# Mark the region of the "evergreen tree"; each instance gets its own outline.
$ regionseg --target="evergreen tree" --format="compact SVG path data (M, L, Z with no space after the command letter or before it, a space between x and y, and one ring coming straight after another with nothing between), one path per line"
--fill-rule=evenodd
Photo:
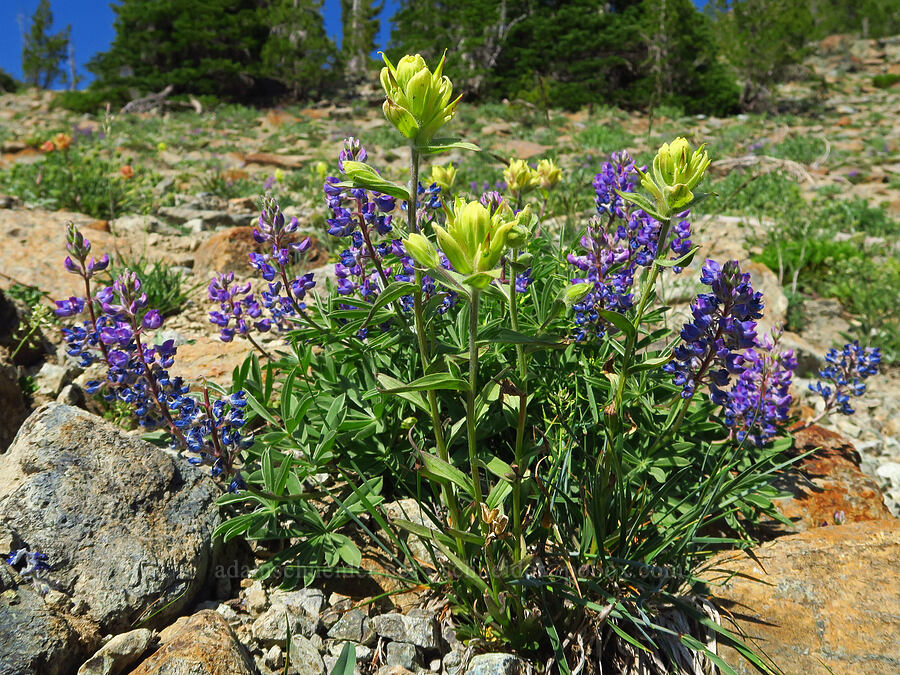
M161 90L171 83L179 91L239 100L251 94L264 78L261 53L270 32L266 13L268 3L263 0L122 0L121 4L114 5L116 36L108 52L98 55L88 63L88 68L98 76L97 87L128 87L144 92Z
M67 57L71 25L57 33L51 34L53 18L49 0L41 0L31 18L30 28L23 36L22 68L26 84L47 89L59 78L63 83L67 82L67 75L62 64Z
M392 20L391 47L389 54L396 59L406 53L421 53L430 64L438 60L446 48L452 52L444 72L471 98L486 94L485 85L509 41L511 31L529 16L531 3L524 0L403 0Z
M721 49L737 72L742 84L741 103L743 107L752 107L764 99L767 86L782 79L792 65L800 62L807 52L806 44L812 33L812 18L808 2L796 0L716 0L708 6L715 19L715 30Z
M352 80L367 78L367 72L371 59L371 54L375 48L375 41L380 25L378 17L384 8L384 2L376 2L376 0L341 0L342 36L341 52L346 76Z
M263 48L262 57L267 74L281 81L295 97L303 97L314 91L320 91L334 76L336 52L334 45L325 32L321 9L321 0L275 0L269 10L268 22L271 27L271 33Z

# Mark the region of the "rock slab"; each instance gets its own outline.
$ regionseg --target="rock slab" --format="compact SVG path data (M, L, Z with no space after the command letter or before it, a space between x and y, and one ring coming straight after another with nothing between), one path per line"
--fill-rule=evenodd
M750 558L743 557L718 566L768 583L737 577L714 589L724 617L729 611L747 638L745 642L766 652L785 673L832 673L836 675L896 675L900 670L900 567L900 518L818 528L781 538L758 547L754 552L764 570ZM726 648L719 653L740 674L758 672L734 651Z
M130 675L256 675L258 671L253 661L223 617L213 610L204 610L195 614L186 621L181 629L133 671Z
M213 561L212 532L220 520L215 502L220 490L204 472L85 411L52 402L39 408L28 418L7 453L0 457L0 528L10 531L14 546L47 554L50 586L68 599L74 614L98 625L101 634L127 632L142 615L161 609L150 624L166 621L191 602L205 583ZM0 615L0 630L15 629L7 615Z

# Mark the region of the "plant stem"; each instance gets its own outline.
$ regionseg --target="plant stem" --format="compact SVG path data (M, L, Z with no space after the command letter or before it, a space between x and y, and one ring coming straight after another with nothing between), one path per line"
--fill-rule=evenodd
M468 346L469 352L469 386L467 394L466 409L467 435L470 468L473 481L473 489L475 500L475 517L480 519L481 505L483 500L477 456L476 438L475 400L477 384L477 349L476 344L480 290L474 287L471 293Z
M426 340L426 329L423 309L422 272L416 267L415 272L414 310L415 328L423 376L427 374L430 361ZM419 166L419 154L415 147L410 145L410 172L409 199L407 203L407 217L408 229L410 233L418 231L416 210ZM449 462L449 454L446 444L435 390L428 390L427 396L438 455L444 462ZM442 485L442 492L449 511L450 527L460 530L461 524L456 496L451 485ZM464 544L461 538L456 537L457 548L460 553L464 553Z
M527 406L527 377L528 373L527 360L523 344L516 344L516 351L520 382L519 387L521 392L518 397L518 414L514 454L515 458L513 496L513 511L512 515L513 533L515 538L514 555L516 560L520 559L524 546L522 538L521 486L524 466L523 451ZM518 250L513 250L511 259L509 285L510 315L511 326L514 331L519 332L516 282L516 273L513 265L518 257Z
M649 277L643 289L633 323L635 329L633 335L627 338L622 368L619 374L614 404L615 414L620 417L622 405L626 378L632 361L642 318L647 306L651 293L655 287L660 270L659 266L654 263L666 255L668 234L672 223L672 217L670 216L661 222L661 228L657 243L656 255L651 266Z

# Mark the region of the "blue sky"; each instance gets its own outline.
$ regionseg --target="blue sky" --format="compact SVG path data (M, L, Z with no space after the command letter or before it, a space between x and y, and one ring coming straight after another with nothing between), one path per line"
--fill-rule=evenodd
M90 75L83 66L95 53L105 51L114 37L113 23L114 17L109 0L50 0L54 18L54 29L58 30L68 24L72 25L72 38L79 75L85 78L83 85L89 81ZM22 47L20 23L26 28L39 0L0 0L0 68L20 79L22 75L21 66L21 55ZM340 38L340 0L325 0L323 9L326 30L333 38ZM388 42L390 27L388 21L398 4L398 0L385 0L385 9L382 15L381 31L377 39L378 46L383 46ZM695 4L702 7L707 0L695 0Z

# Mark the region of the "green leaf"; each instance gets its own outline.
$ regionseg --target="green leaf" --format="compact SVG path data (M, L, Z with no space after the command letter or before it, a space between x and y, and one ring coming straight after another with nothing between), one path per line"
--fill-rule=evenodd
M369 324L374 316L375 312L389 303L405 295L412 294L415 290L415 285L410 282L393 281L378 296L372 306L364 323Z
M453 376L447 373L435 373L421 377L415 380L411 383L403 385L399 387L391 387L378 389L383 393L396 394L417 391L445 390L464 391L468 391L469 387L467 381L461 378ZM383 375L379 374L377 379L382 380Z
M606 310L598 310L600 317L604 320L612 324L625 334L629 339L633 339L635 335L635 328L631 323L624 315Z
M473 496L474 492L471 478L448 462L434 455L422 453L421 457L425 467L422 474L445 484L449 482L455 485L469 494Z
M659 214L654 204L640 194L627 192L616 190L615 192L624 200L637 206L649 215L657 220L665 220L665 217Z
M478 336L477 340L497 344L513 344L530 345L550 347L565 347L559 341L551 338L544 338L536 337L519 332L503 327L493 327L485 330Z
M668 268L677 266L682 267L689 265L695 253L699 250L699 246L695 246L686 254L675 260L658 259L654 261L654 264L660 267Z
M391 393L410 403L422 411L427 413L430 412L425 400L420 393L414 392L396 391L406 386L401 382L394 378L384 374L378 374L378 381L385 389L379 391L392 390Z
M405 188L383 178L369 165L355 161L348 160L343 162L344 173L351 180L338 183L337 187L358 188L372 190L404 200L409 200L409 191Z
M331 671L330 675L353 675L356 667L356 650L353 642L346 642L337 661Z
M281 426L271 413L261 404L257 400L253 395L248 392L246 396L248 404L258 415L271 424L277 427Z
M474 144L463 141L457 138L436 138L431 140L428 144L417 148L418 151L424 154L434 154L446 152L455 149L460 149L480 152L481 148Z

